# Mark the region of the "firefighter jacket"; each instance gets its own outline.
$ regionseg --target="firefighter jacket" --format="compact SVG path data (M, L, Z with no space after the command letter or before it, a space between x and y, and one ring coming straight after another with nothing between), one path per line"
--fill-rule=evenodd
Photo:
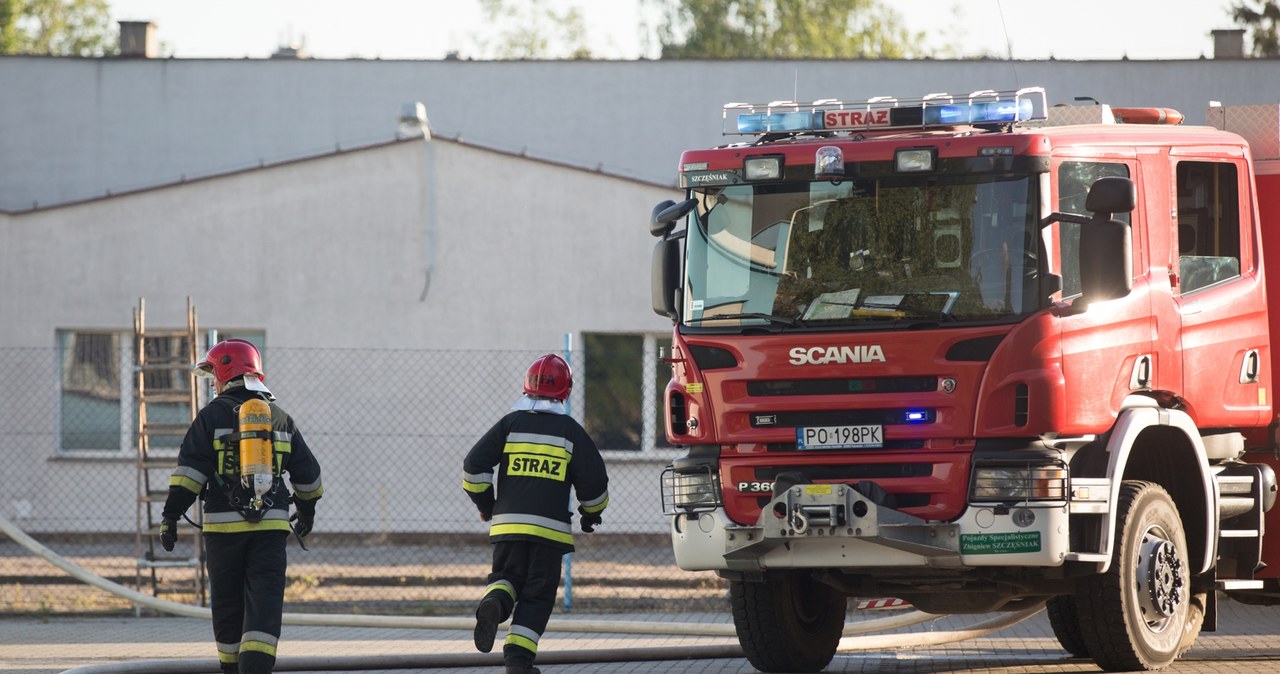
M295 500L314 501L323 495L320 466L290 416L271 402L274 485L263 498L270 503L262 509L261 521L254 521L256 513L245 514L245 492L238 487L240 482L238 445L233 440L238 429L238 409L241 403L260 394L232 384L199 412L189 428L179 451L178 464L169 481L169 493L163 511L164 518L178 519L199 497L203 500L204 516L203 531L207 533L227 533L268 530L289 530L290 493L281 476L287 472Z
M583 512L600 514L608 504L606 469L597 447L579 423L568 415L519 410L508 414L499 421L477 442L464 459L463 487L481 513L491 514L490 541L529 540L552 545L568 552L574 549L569 506L570 490L574 490ZM495 495L495 466L497 470Z

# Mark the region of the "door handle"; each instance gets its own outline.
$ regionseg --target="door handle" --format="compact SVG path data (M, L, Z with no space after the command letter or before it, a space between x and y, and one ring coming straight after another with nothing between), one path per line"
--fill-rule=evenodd
M1260 355L1257 349L1251 349L1245 353L1241 367L1239 383L1257 383L1260 371Z

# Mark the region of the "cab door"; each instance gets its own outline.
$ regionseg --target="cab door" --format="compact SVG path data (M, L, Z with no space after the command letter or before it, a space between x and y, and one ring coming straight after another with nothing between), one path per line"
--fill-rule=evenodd
M1153 337L1160 329L1151 309L1153 289L1159 293L1160 280L1153 280L1143 208L1144 186L1138 175L1136 154L1110 152L1055 158L1053 165L1056 203L1053 210L1087 215L1084 204L1090 186L1100 177L1119 176L1136 180L1139 206L1133 213L1116 213L1114 219L1130 223L1132 229L1133 289L1126 297L1091 304L1085 311L1064 311L1060 321L1063 377L1067 418L1066 433L1102 433L1112 426L1126 395L1158 386L1163 374L1163 357L1154 351ZM1064 222L1056 224L1057 272L1062 278L1061 301L1065 307L1080 301L1079 249L1080 225Z
M1247 165L1240 148L1227 147L1219 151L1171 152L1176 230L1173 236L1175 300L1181 322L1181 352L1183 364L1181 394L1198 426L1203 429L1246 427L1266 423L1268 413L1269 355L1265 296L1257 262L1258 257Z

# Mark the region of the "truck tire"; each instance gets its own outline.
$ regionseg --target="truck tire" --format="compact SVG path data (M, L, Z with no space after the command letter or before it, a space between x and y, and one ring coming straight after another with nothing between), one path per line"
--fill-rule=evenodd
M1117 519L1112 562L1107 572L1082 579L1074 597L1084 644L1095 663L1105 671L1136 671L1160 669L1169 665L1190 646L1203 621L1203 610L1194 610L1187 545L1177 507L1166 490L1157 484L1139 481L1124 481L1121 486L1117 507Z
M847 608L847 596L829 586L818 582L806 571L786 571L768 575L765 582L731 581L730 594L735 627L741 645L751 665L762 672L818 672L828 665L833 657L840 640Z
M1073 595L1060 595L1050 598L1046 603L1046 614L1054 634L1061 646L1073 656L1077 658L1088 658L1089 654L1082 635L1078 615L1077 607Z

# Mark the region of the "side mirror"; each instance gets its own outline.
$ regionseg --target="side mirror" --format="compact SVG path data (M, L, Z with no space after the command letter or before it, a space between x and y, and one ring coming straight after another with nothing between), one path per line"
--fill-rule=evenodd
M651 216L650 231L653 236L660 237L667 235L675 226L675 222L690 213L698 203L696 199L690 198L678 203L671 200L663 201L655 206Z
M1132 212L1136 206L1136 185L1132 179L1114 176L1100 178L1092 184L1086 199L1085 207L1093 216L1081 226L1080 257L1082 293L1086 302L1103 301L1127 296L1132 289L1131 229L1129 225L1113 218L1113 214Z
M677 307L677 296L679 283L680 239L664 239L656 244L653 252L651 264L651 290L653 310L658 314L676 320L678 316Z
M1116 299L1126 296L1132 291L1131 229L1128 224L1112 219L1106 220L1096 216L1081 227L1080 238L1080 278L1083 298L1087 303Z
M1112 217L1115 213L1132 212L1136 206L1136 184L1129 178L1113 176L1099 179L1092 184L1086 199L1085 208L1092 213L1092 218L1070 213L1054 212L1042 220L1041 226L1046 227L1055 222L1070 222L1080 224L1079 255L1080 281L1084 303L1117 299L1128 295L1132 290L1132 233L1129 225Z

